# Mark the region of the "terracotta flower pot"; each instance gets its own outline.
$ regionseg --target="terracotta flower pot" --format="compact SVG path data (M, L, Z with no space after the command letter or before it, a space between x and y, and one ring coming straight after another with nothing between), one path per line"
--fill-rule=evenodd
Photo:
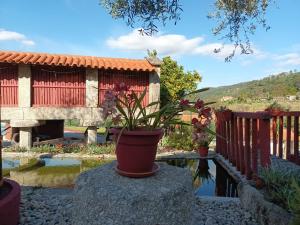
M118 165L118 170L122 171L124 176L130 176L130 174L140 174L142 178L144 173L146 177L150 174L153 169L157 150L157 145L159 141L163 135L163 130L159 129L152 131L147 131L140 129L142 130L128 131L123 131L118 141L116 148L116 153ZM115 140L117 140L121 131L121 129L112 128L111 131L114 135Z
M201 146L198 148L198 152L201 158L202 157L207 157L208 156L208 152L209 148L207 147Z
M19 212L20 198L21 190L19 184L11 180L5 179L4 180L4 185L8 192L5 196L0 199L0 224L3 225L17 225L19 220Z

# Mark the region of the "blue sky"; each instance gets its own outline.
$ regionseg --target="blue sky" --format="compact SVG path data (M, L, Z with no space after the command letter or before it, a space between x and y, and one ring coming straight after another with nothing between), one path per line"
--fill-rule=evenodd
M173 57L188 70L198 70L204 79L198 86L216 86L227 85L249 80L258 79L271 74L275 74L279 72L300 69L300 31L299 27L300 15L300 0L277 0L270 8L267 14L267 20L271 28L267 33L260 27L251 39L255 51L253 55L242 56L238 54L229 64L223 61L231 46L225 45L223 52L217 55L212 51L215 47L221 45L222 41L212 35L211 30L216 23L207 19L206 15L213 9L213 0L200 1L196 0L182 1L184 11L179 22L176 26L171 22L164 27L160 27L160 32L152 37L140 37L133 28L127 27L124 21L112 19L99 4L99 0L28 0L24 1L16 0L0 0L0 50L6 50L63 53L112 57L143 58L146 54L146 49L157 49L161 58L169 54Z

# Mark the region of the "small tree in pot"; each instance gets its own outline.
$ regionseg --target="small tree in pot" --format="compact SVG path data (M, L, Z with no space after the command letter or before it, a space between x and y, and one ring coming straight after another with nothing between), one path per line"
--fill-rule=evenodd
M214 138L215 137L211 134L215 134L209 128L211 124L212 116L212 111L210 107L205 107L204 102L199 100L195 103L195 107L197 110L198 114L198 118L194 118L192 119L192 123L194 128L192 138L193 136L193 141L199 146L198 151L200 155L200 157L207 157L208 153L209 145Z
M116 169L120 174L131 177L143 177L152 175L158 170L158 166L154 162L158 143L164 133L164 128L165 128L172 124L188 124L181 121L179 117L180 113L187 110L196 112L200 109L196 107L200 100L195 103L185 99L169 103L160 108L159 106L160 102L153 102L144 107L142 105L143 100L146 95L146 89L139 95L129 89L131 88L123 83L115 85L114 90L108 90L105 94L105 99L102 106L103 112L105 118L111 118L113 123L118 128L112 128L111 130L115 135L115 139L117 143L116 150L118 165ZM207 90L207 87L190 93L183 97ZM202 101L204 109L207 104Z

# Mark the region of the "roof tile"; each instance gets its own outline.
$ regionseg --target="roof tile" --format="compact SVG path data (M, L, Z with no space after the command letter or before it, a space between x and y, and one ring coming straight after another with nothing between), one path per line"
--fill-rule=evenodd
M131 70L129 71L154 71L155 67L146 60L145 59L141 60L135 59L115 58L95 57L89 56L85 56L57 54L38 53L26 52L4 51L0 51L0 63L19 63L39 65L56 65L67 66L84 67L104 69Z

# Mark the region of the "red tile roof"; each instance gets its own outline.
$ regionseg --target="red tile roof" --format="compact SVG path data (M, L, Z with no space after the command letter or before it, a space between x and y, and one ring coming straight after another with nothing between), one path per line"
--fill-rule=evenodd
M39 65L62 66L68 66L83 67L105 69L127 70L134 71L148 71L150 72L155 70L155 66L151 65L146 59L140 60L135 59L115 58L109 58L90 56L67 55L63 54L34 53L30 52L0 51L0 63L6 63L29 64Z

